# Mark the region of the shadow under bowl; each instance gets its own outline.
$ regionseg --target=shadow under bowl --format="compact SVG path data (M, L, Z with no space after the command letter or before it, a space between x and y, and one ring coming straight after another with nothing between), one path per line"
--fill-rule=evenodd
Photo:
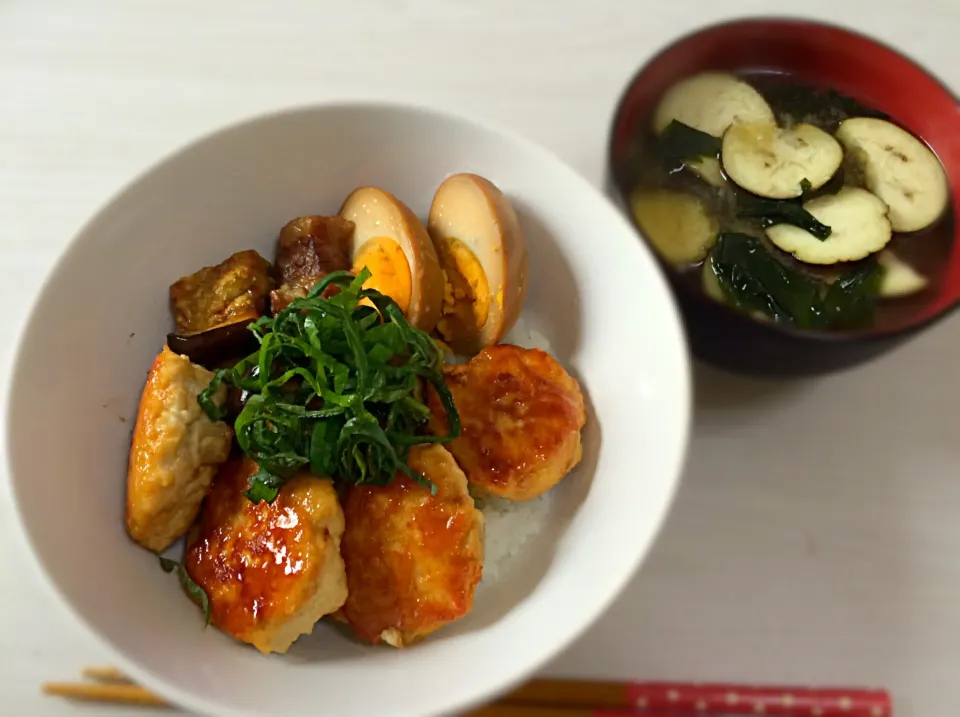
M806 20L757 18L737 20L701 29L674 42L641 68L628 84L615 110L608 145L608 191L626 212L632 187L630 165L634 143L663 94L678 81L703 71L783 74L812 87L829 88L885 113L926 142L941 160L950 182L951 208L942 221L951 222L946 266L921 303L905 317L863 332L801 330L781 323L761 322L707 297L694 284L661 261L682 312L692 353L699 359L726 370L754 375L795 376L822 374L854 366L888 351L947 315L960 300L960 242L956 242L960 196L960 104L951 91L922 67L884 44L847 29Z

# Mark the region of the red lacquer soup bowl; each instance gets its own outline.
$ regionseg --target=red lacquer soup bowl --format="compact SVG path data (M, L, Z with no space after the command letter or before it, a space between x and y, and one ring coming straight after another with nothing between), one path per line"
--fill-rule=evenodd
M801 330L790 324L756 320L706 296L696 284L662 263L681 307L691 348L697 357L725 369L751 374L806 375L829 372L858 364L891 349L948 314L960 300L960 242L956 241L960 203L960 104L954 94L928 71L888 46L850 30L805 20L760 18L733 21L699 30L678 40L654 56L629 82L615 111L609 141L608 168L611 194L626 210L633 187L630 164L637 161L637 137L647 130L655 107L665 92L680 80L704 71L726 71L749 76L779 74L819 89L832 89L884 114L927 144L939 158L948 176L951 204L937 226L941 248L929 286L888 321L878 322L870 329L853 331ZM908 240L928 241L919 235Z

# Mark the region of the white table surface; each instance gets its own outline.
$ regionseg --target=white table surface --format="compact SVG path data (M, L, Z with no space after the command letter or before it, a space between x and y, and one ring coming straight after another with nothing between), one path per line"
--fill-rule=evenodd
M698 369L696 422L689 466L670 519L640 574L605 619L548 668L549 673L588 677L783 681L886 686L894 692L900 717L956 716L960 702L960 425L960 320L957 316L891 355L850 373L807 382L759 383ZM769 0L603 1L405 0L270 3L238 0L145 2L6 0L0 4L0 280L0 335L11 337L54 258L82 222L127 179L185 141L235 119L277 107L336 98L386 98L449 106L511 126L546 145L599 185L608 120L621 86L641 62L674 36L705 22L735 15L769 12ZM39 695L41 680L75 678L82 666L105 662L100 646L47 594L14 528L8 494L0 497L0 712L43 716L101 713ZM898 45L960 91L960 4L955 0L872 0L863 4L849 0L807 0L789 7L856 27ZM9 339L0 346L0 368L6 378L11 348Z

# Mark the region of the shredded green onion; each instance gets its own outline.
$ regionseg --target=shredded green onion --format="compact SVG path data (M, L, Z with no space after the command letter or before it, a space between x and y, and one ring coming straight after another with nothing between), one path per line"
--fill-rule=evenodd
M274 500L284 482L306 466L315 474L352 484L388 485L399 471L434 492L436 488L427 478L406 464L412 445L449 442L461 434L460 418L452 397L442 378L443 351L427 333L409 325L396 302L378 291L361 287L371 274L365 267L357 276L344 271L327 274L303 299L297 299L274 317L263 317L249 326L261 348L229 369L220 369L197 400L211 420L221 420L223 413L212 397L223 384L244 392L247 401L233 424L240 449L257 463L260 471L250 479L246 496L253 502ZM448 415L449 431L447 436L424 435L422 430L431 410L420 400L423 381L432 385ZM341 291L327 298L323 295L331 285Z

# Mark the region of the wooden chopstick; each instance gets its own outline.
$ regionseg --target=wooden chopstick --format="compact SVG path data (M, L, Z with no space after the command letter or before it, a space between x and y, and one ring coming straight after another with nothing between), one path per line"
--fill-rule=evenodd
M887 691L852 688L818 688L787 686L757 686L704 683L647 682L605 682L574 680L537 679L502 696L493 703L470 712L461 717L700 717L748 715L764 715L770 717L892 717L892 703ZM173 707L169 703L131 681L119 671L110 667L92 667L83 670L84 683L47 683L41 687L45 693L79 700L159 707Z
M113 667L88 667L83 669L82 674L83 679L104 682L114 682L132 684L131 680L119 670Z
M41 686L42 691L47 694L84 701L157 707L172 707L169 703L145 688L135 684L120 671L112 667L87 667L82 670L82 676L85 682L74 683L64 682L46 683Z
M42 686L43 693L79 700L107 703L120 703L134 705L171 707L171 705L145 688L133 684L115 683L81 682L79 683L47 683Z

